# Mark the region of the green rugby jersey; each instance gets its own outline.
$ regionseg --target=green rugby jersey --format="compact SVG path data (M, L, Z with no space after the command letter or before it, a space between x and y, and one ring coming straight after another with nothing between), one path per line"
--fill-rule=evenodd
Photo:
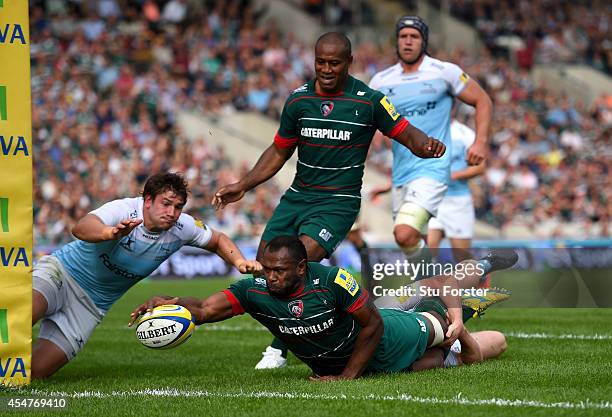
M279 129L274 139L276 145L280 147L298 147L298 158L296 175L290 189L297 192L333 194L359 197L361 188L365 161L373 135L378 129L387 136L394 137L403 131L408 125L407 120L398 113L385 95L353 77L349 76L344 90L334 95L322 95L316 93L314 80L293 91L284 105Z
M367 304L368 293L363 291L356 279L343 269L336 267L329 267L310 262L308 267L303 288L286 299L277 298L270 295L264 278L248 278L237 282L224 291L230 302L235 315L247 312L287 345L288 349L319 375L339 374L343 371L352 353L360 327L350 314ZM381 309L381 315L385 324L385 330L378 348L368 367L368 371L400 371L405 369L425 352L428 334L424 329L425 325L416 313Z

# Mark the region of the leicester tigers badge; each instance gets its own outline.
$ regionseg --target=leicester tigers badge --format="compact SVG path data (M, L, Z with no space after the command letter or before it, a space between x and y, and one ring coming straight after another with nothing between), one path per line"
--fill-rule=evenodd
M293 301L288 304L288 307L292 314L297 318L301 317L301 316L303 312L304 308L302 300L295 300L297 301Z
M325 101L321 103L321 107L320 108L321 112L324 117L328 116L332 111L334 107L334 103L330 101Z

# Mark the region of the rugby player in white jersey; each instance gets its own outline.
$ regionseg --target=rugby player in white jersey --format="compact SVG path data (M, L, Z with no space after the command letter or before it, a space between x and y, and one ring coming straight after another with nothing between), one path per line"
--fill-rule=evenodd
M451 124L451 180L445 195L438 209L437 215L429 220L427 242L433 253L438 248L443 237L446 236L450 241L455 261L459 262L469 258L468 250L471 246L473 236L475 220L475 211L471 192L467 181L484 173L485 169L485 162L470 166L467 163L467 151L474 142L476 136L474 130L454 119Z
M109 309L129 288L152 273L163 262L184 245L198 247L215 253L243 273L261 272L261 265L256 261L246 260L234 243L224 234L211 229L200 221L182 212L187 200L188 185L179 173L159 173L149 178L145 183L142 197L120 199L109 202L80 219L71 232L77 239L47 256L42 257L33 270L33 325L42 319L39 336L32 350L32 378L44 378L50 376L76 356Z
M457 65L432 58L426 54L429 30L425 22L419 16L406 16L399 19L396 25L398 63L376 74L370 82L370 87L384 92L400 114L404 115L410 123L426 133L443 141L448 148L450 141L450 128L451 110L455 97L465 103L475 107L476 137L468 151L467 162L471 165L478 165L487 158L489 129L491 120L492 104L486 92ZM437 160L416 158L393 143L392 198L395 240L411 262L427 261L432 257L423 238L430 217L435 216L446 191L450 176L450 152Z

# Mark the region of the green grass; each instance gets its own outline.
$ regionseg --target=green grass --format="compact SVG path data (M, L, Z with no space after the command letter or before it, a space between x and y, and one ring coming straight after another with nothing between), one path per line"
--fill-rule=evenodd
M205 296L226 286L228 280L204 280L200 281L159 281L145 282L135 287L114 306L78 357L48 380L35 382L21 391L0 391L0 397L32 396L42 397L56 390L71 394L92 391L108 394L114 391L124 395L107 395L100 397L67 397L68 407L61 411L39 411L34 415L99 416L132 415L160 416L179 415L218 416L357 416L436 415L455 416L540 415L544 416L612 415L612 404L601 406L603 402L612 401L612 338L612 309L537 309L493 308L483 319L468 323L471 330L496 329L515 335L529 333L593 335L597 333L609 336L604 340L508 337L508 349L500 359L473 366L436 370L415 374L395 374L371 376L354 381L316 383L308 381L309 369L291 356L289 366L280 370L256 371L252 368L271 339L270 335L248 316L237 317L220 324L201 326L187 343L173 350L156 351L145 348L137 341L134 330L126 327L129 312L151 295L160 294ZM178 396L162 396L141 392L148 389L173 389L180 390ZM523 402L521 406L498 405L487 402L494 399L517 400ZM577 403L591 401L583 408L561 408L553 403ZM534 401L536 406L526 406L525 401ZM451 402L432 404L436 399Z

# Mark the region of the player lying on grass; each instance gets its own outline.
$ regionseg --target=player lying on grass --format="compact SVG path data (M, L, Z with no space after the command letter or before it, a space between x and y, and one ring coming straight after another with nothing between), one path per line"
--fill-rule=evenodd
M354 379L366 372L389 372L414 371L444 366L445 343L450 344L459 336L470 335L463 326L460 298L443 295L439 298L421 299L411 312L398 309L379 309L370 302L367 292L363 291L355 279L343 269L307 262L306 248L296 236L282 236L273 239L265 246L261 262L265 278L246 278L232 285L227 289L204 299L161 296L152 298L132 311L130 325L142 314L153 307L164 304L179 304L189 309L198 324L222 321L247 312L287 345L290 351L312 369L316 378L321 380ZM466 339L465 351L466 363L483 359L477 345ZM453 277L438 277L425 280L434 288L445 286L458 288Z
M375 132L379 130L394 140L397 145L420 158L440 158L445 152L444 144L411 125L390 103L389 98L348 74L353 60L350 41L343 33L331 32L322 35L314 46L314 62L315 78L292 92L284 106L278 131L272 144L263 153L254 167L238 182L221 187L215 194L213 203L218 209L241 199L245 193L266 181L277 173L297 149L298 159L294 181L281 199L267 225L258 248L257 259L261 259L266 243L275 237L285 235L298 235L306 247L309 261L317 262L331 255L344 239L354 223L360 209L362 181L368 150ZM276 338L265 352L256 369L277 368L285 365L287 348Z
M149 275L164 261L184 245L199 247L215 253L243 273L253 273L261 270L261 265L256 261L247 261L233 242L224 234L212 230L201 222L182 212L188 193L188 185L181 175L173 173L159 173L146 180L142 197L121 199L109 202L80 219L72 231L77 240L40 259L33 271L33 325L42 319L39 337L33 347L32 358L32 378L43 378L51 375L76 356L110 307L132 286Z

